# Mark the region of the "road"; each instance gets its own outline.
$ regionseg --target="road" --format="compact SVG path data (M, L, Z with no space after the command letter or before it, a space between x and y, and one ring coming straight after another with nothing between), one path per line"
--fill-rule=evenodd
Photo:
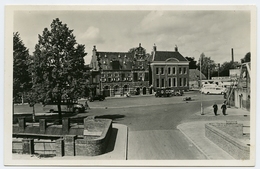
M73 118L83 119L84 117L93 115L99 118L108 118L113 120L113 122L127 125L129 129L128 142L128 159L132 160L136 159L140 160L159 159L169 160L176 159L207 159L177 128L178 125L184 122L195 120L200 120L201 116L195 115L196 112L200 111L200 94L196 92L190 92L185 94L185 96L178 96L167 98L156 98L153 96L124 98L113 98L100 102L101 101L90 102L89 105L92 108L86 113L81 113L74 116ZM204 107L211 106L215 102L219 103L223 102L223 96L219 95L203 95L202 102ZM27 110L26 108L21 106L15 106L16 113ZM44 113L39 105L36 105L36 114ZM192 97L193 101L186 102L181 99L187 96Z

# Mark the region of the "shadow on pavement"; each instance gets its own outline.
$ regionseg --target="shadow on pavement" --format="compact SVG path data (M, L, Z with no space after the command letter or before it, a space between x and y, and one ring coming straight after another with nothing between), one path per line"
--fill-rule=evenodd
M125 117L125 115L115 114L111 115L106 115L96 116L95 118L109 119L114 120L112 121L116 120L121 119Z
M118 132L118 129L114 128L112 128L111 136L110 137L108 146L106 150L106 153L111 152L114 150L117 136Z

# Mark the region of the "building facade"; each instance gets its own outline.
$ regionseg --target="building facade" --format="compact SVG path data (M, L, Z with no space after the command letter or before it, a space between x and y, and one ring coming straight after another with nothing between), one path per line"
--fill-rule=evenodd
M250 106L251 84L251 77L250 79L251 71L250 62L246 63L244 63L241 65L240 72L240 76L235 80L237 85L234 88L232 93L231 91L231 95L229 100L230 104L238 108L244 109L245 110L250 111Z
M92 59L90 65L92 68L92 84L97 88L93 91L102 92L107 97L113 96L117 97L118 96L123 96L127 93L137 95L142 94L144 95L149 93L149 57L146 53L145 49L139 43L139 47L134 48L131 52L107 52L97 51L95 45L93 49Z
M102 93L107 97L112 97L123 96L128 93L132 95L142 95L151 94L158 88L170 88L174 90L189 90L189 62L178 52L178 48L176 46L175 51L170 52L166 51L157 51L155 45L151 55L147 54L145 49L139 43L139 46L127 52L109 52L97 51L97 49L94 45L92 59L90 64L91 70L91 82L93 90L92 94L94 95Z
M157 48L154 44L152 55L151 67L152 79L152 84L155 89L160 88L170 88L174 90L183 90L187 91L189 88L189 61L178 52L178 49L176 45L175 50L176 51L157 51Z

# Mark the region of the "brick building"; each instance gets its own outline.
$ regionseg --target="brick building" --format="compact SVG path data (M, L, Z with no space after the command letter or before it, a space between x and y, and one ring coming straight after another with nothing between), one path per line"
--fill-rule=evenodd
M92 67L91 78L91 83L94 90L92 90L94 95L101 90L105 96L123 96L127 93L136 94L142 94L144 95L149 93L149 55L147 55L145 49L139 43L139 47L134 48L131 52L107 52L97 51L97 49L94 45L93 51L90 67Z
M189 88L189 61L178 52L178 49L176 45L175 50L176 51L157 51L156 47L154 44L152 55L151 67L152 79L152 83L154 88L170 88L176 90L188 90Z

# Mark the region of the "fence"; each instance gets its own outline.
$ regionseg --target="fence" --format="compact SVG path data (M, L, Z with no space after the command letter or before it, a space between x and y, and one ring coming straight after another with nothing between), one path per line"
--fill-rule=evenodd
M44 155L49 154L47 155L51 154L55 154L54 155L56 154L55 145L55 141L46 140L40 141L35 140L34 143L34 153L39 154L46 154ZM12 143L12 152L15 153L23 153L23 144L22 140L13 140Z

